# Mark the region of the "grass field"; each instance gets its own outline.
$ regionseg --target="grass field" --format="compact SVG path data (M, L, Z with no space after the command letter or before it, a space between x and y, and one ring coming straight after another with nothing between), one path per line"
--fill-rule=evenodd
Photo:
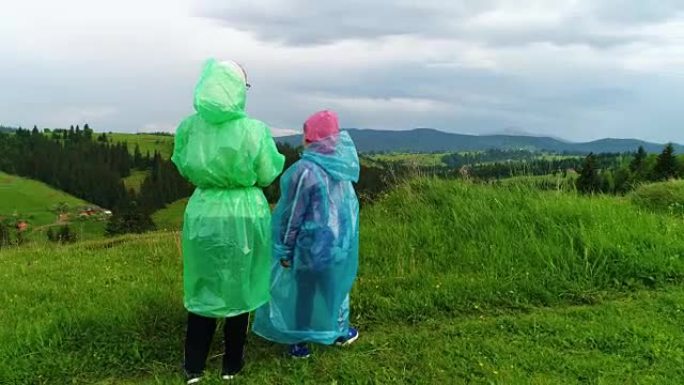
M158 229L167 230L180 230L182 226L183 217L188 198L179 200L156 212L151 216Z
M146 177L150 174L149 171L132 170L131 175L123 179L124 184L127 190L132 189L137 192L139 192L141 186Z
M638 206L648 210L684 216L684 180L671 181L644 185L638 188L633 192L629 196L632 202Z
M352 320L361 330L361 340L346 350L316 346L312 360L294 361L283 356L283 348L250 336L246 369L238 384L678 384L684 374L684 220L673 216L650 213L625 202L606 197L587 198L564 192L545 192L519 186L497 187L420 179L398 188L378 203L362 210L361 269L352 296ZM2 287L0 299L0 384L179 384L185 316L181 301L182 275L177 233L156 233L50 248L26 248L0 252ZM216 378L220 357L210 359L211 384L219 384ZM217 338L214 353L221 351Z
M139 146L143 156L148 152L152 155L156 151L160 152L161 156L168 159L172 154L174 136L168 136L148 134L113 133L108 135L114 142L127 142L130 153L133 153L136 144Z
M59 227L57 220L57 214L52 209L57 205L63 203L67 204L72 219L77 218L78 211L81 207L92 206L88 203L40 182L0 172L0 217L6 217L27 220L29 224L29 229L25 237L30 240L42 243L47 239L45 234L50 227ZM105 223L99 221L74 219L69 224L72 231L82 240L103 237Z
M65 203L72 207L78 207L88 205L88 203L40 182L0 172L0 216L12 216L15 212L20 217L26 217L33 225L38 226L49 224L55 222L57 214L51 211L54 206L60 203Z
M12 217L16 215L17 219L23 219L29 222L29 230L26 236L29 240L44 241L46 237L45 233L50 226L57 226L57 214L52 210L57 205L63 203L68 204L70 216L73 220L69 224L73 232L77 234L79 239L92 239L101 237L104 232L105 223L100 221L76 219L79 209L85 206L93 206L88 203L40 182L0 172L0 217Z
M444 166L442 159L446 154L442 153L431 154L413 153L396 153L392 154L383 154L366 156L367 159L376 161L389 162L395 162L411 166L420 167L439 167Z

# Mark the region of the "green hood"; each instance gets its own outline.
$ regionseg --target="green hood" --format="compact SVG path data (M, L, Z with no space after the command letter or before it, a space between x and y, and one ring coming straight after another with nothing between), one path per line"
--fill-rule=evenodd
M211 59L206 62L199 81L194 92L194 108L201 117L209 123L218 124L245 116L246 92L246 85L243 78L231 68L221 64L213 59Z

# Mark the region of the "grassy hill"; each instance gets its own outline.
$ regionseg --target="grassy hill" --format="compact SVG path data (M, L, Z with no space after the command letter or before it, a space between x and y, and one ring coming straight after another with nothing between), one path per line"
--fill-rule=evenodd
M153 221L158 229L167 230L180 230L182 226L184 212L189 198L184 198L169 205L165 208L155 212L152 216Z
M390 162L394 162L410 166L425 167L439 167L444 166L443 157L447 154L443 153L428 154L420 153L392 153L390 154L372 155L365 158L371 161Z
M150 173L149 171L132 170L131 175L123 179L124 184L127 190L132 189L137 192L139 192L141 186L145 179Z
M480 136L448 133L432 129L421 129L402 131L359 129L349 129L350 132L361 152L388 152L421 153L480 151L488 149L521 149L536 151L585 153L618 152L633 152L640 146L644 146L648 152L659 153L665 145L631 139L615 139L609 138L583 143L568 142L553 138L516 135L486 135ZM135 149L135 143L139 145L144 155L147 150L151 153L158 151L166 158L171 156L173 145L173 136L168 136L149 134L114 133L110 135L114 141L127 142L131 151ZM301 136L296 135L276 138L277 141L290 144L296 147L302 143ZM684 152L684 146L676 144L676 150L680 153Z
M57 214L53 210L56 205L63 203L69 206L70 224L73 231L82 239L87 239L99 237L103 234L105 223L92 220L77 220L79 208L93 205L40 182L0 172L0 217L21 219L28 221L30 226L28 235L30 239L43 240L48 227L57 223Z
M359 151L366 152L406 152L423 153L476 151L490 149L521 149L533 151L570 152L576 153L627 152L634 152L640 146L644 146L648 152L660 152L665 145L630 139L604 139L583 143L576 143L559 140L555 138L511 135L486 135L480 136L448 133L432 129L419 129L403 131L397 131L360 129L348 129L357 145ZM302 142L300 135L276 138L277 140L296 146ZM684 146L676 145L677 152L684 152Z
M284 357L283 348L250 335L246 369L238 384L642 384L679 384L684 357L684 220L644 211L624 201L605 197L587 198L560 192L544 192L517 185L495 187L420 179L397 189L377 204L362 209L360 274L352 295L352 320L361 330L361 340L348 349L317 347L311 360L297 361ZM182 357L185 315L182 305L182 270L177 233L156 233L52 248L3 251L3 289L0 299L0 383L153 384L181 384L178 373ZM220 357L211 356L209 384L215 384ZM221 349L217 338L214 354Z
M406 131L372 130L349 129L349 131L361 152L369 152L442 153L452 152L479 151L490 149L521 149L533 151L544 151L557 153L568 152L578 153L625 152L632 152L642 145L648 152L657 153L662 151L664 145L633 139L615 139L609 138L583 143L568 142L554 138L519 135L474 135L454 134L426 128ZM143 153L158 151L166 158L170 157L173 150L173 136L142 134L115 133L110 135L115 142L127 142L132 153L137 143ZM277 141L290 144L296 147L303 143L300 135L277 137ZM435 156L426 156L419 159L421 161L435 162ZM676 145L676 151L680 153L684 152L684 146Z
M170 158L172 154L174 136L147 134L117 133L108 134L112 140L116 142L126 142L131 153L133 153L136 144L139 145L142 154L144 155L148 152L153 155L156 150L165 158Z

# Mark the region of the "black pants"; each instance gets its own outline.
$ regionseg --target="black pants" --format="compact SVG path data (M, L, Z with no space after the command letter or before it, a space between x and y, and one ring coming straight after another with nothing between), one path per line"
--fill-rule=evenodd
M314 300L317 290L321 294L325 302L329 316L333 316L337 310L333 308L334 302L334 276L331 270L329 269L319 272L305 270L297 272L297 299L296 304L297 308L296 315L296 328L300 331L321 329L326 327L323 325L313 325L312 319Z
M189 313L185 347L185 370L189 373L199 374L203 372L205 367L207 358L216 328L217 319L205 317L193 313ZM233 374L238 372L242 369L243 363L244 346L246 339L249 320L249 313L245 313L234 317L226 318L224 328L225 350L225 354L223 358L223 370L224 374Z

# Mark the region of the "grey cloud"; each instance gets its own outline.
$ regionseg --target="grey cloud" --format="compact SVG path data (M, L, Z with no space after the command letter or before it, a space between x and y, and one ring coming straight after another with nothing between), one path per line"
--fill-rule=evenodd
M66 36L79 43L55 49L34 36L32 49L0 39L0 85L0 124L52 126L75 124L86 118L95 129L121 131L172 129L183 116L192 112L192 90L205 56L226 54L245 61L252 85L247 106L251 115L281 129L298 129L309 114L324 107L337 109L345 126L385 129L432 127L454 132L489 133L516 127L531 133L581 140L608 136L684 142L680 102L684 97L684 77L678 75L681 44L676 23L642 37L641 28L682 16L678 0L645 5L635 1L558 0L559 11L527 9L521 4L533 1L382 1L315 2L306 0L253 2L216 0L196 11L206 17L197 19L183 14L172 20L151 19L143 27L124 36L116 27L91 25L87 34L76 31ZM54 32L39 23L30 29L40 37ZM640 39L652 39L638 45L631 44Z
M643 38L633 29L638 26L665 20L684 10L684 4L675 0L653 3L627 0L610 0L603 2L584 0L572 3L564 9L545 8L545 12L551 12L558 20L551 17L526 24L524 19L511 25L496 20L483 24L477 22L498 11L504 16L511 11L516 11L525 16L525 2L500 1L397 1L385 0L332 2L312 0L281 1L275 0L260 2L241 0L227 2L216 0L202 0L196 11L198 15L219 21L229 27L251 32L263 40L274 41L289 45L308 45L327 44L342 40L355 39L372 39L401 35L410 35L428 38L466 40L495 46L502 45L521 45L539 42L548 42L559 45L579 44L600 47L605 47L626 44ZM533 6L529 11L535 11Z
M649 75L626 77L586 73L573 74L571 79L561 76L554 79L542 79L531 76L512 76L489 71L472 69L428 68L419 64L396 64L374 69L366 69L345 73L345 82L322 82L293 84L289 88L289 95L270 92L257 95L249 101L256 116L279 116L282 120L270 122L281 126L290 122L292 128L297 128L306 116L317 109L332 108L338 110L346 127L366 127L382 129L405 129L422 126L427 126L454 132L483 133L500 132L509 127L518 127L535 134L556 136L573 140L587 140L606 136L617 137L638 137L661 141L684 140L677 128L679 119L674 114L679 98L671 90L681 89L684 84L661 79L657 82ZM415 100L419 102L434 102L437 107L433 109L404 109L405 103L392 103L398 100ZM658 127L653 130L644 129L651 126L657 121ZM368 100L374 102L371 106L365 106ZM667 116L666 120L661 120L660 115ZM379 106L388 106L387 111Z

